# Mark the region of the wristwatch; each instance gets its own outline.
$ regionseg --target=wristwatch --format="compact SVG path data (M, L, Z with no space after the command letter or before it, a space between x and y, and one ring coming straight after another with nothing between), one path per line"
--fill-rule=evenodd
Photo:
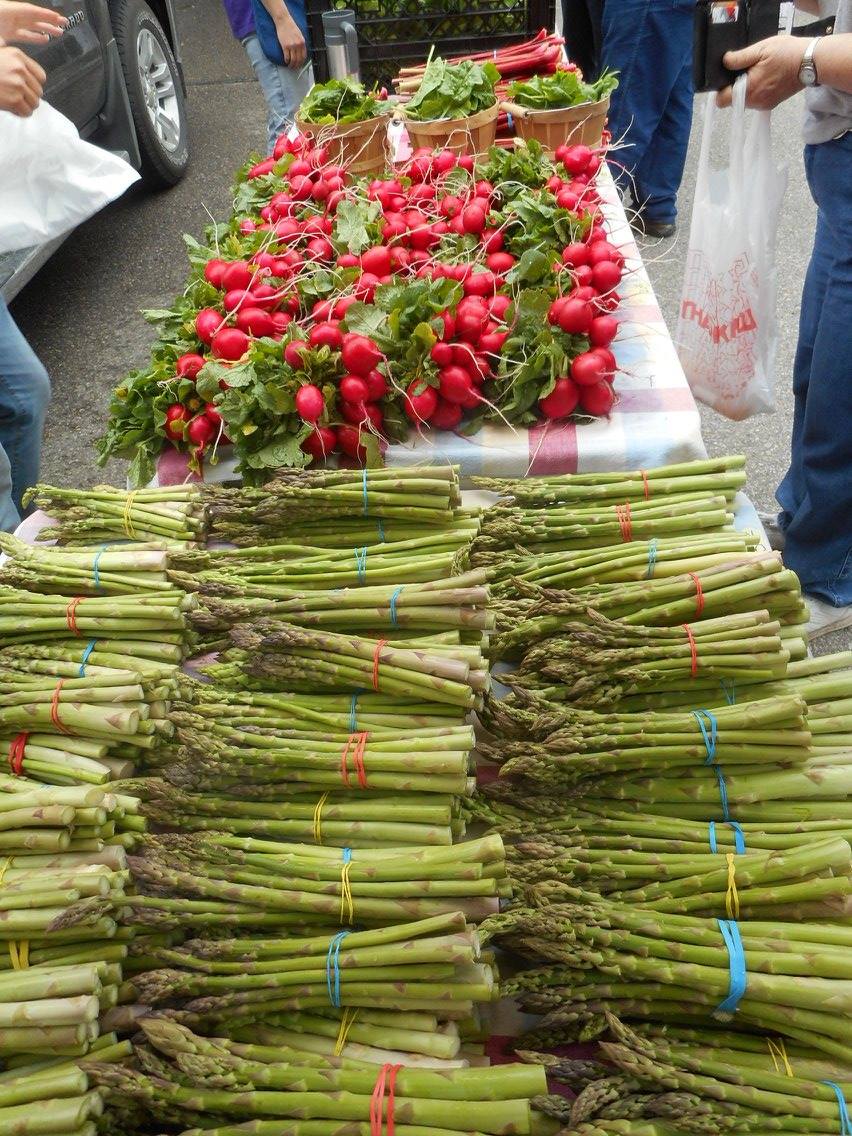
M818 74L814 60L814 54L816 46L822 37L815 37L807 44L799 70L798 77L803 86L808 87L812 87L819 86Z

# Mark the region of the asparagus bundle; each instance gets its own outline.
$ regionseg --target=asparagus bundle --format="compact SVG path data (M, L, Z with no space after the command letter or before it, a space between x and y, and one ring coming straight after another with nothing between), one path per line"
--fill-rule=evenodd
M499 634L494 638L493 649L496 658L514 659L534 643L558 633L566 621L587 621L590 611L627 625L666 627L687 623L692 629L706 619L764 611L782 623L782 636L800 653L806 613L797 576L783 567L778 553L752 553L709 569L702 574L688 573L673 577L621 584L592 585L572 591L556 591L518 582L517 587L523 599L493 600Z
M394 469L298 471L281 471L275 481L259 489L205 486L203 491L210 518L210 536L239 545L268 543L290 535L296 525L320 518L350 518L358 514L364 519L397 521L425 526L451 524L461 505L457 467L438 466Z
M292 844L218 834L214 835L144 837L144 856L132 856L129 862L140 893L125 900L135 922L160 928L224 926L275 927L311 923L324 925L383 924L461 911L473 922L499 911L501 897L509 895L502 840L494 835L448 847L333 847ZM356 836L359 822L351 824Z
M574 501L609 500L639 502L664 498L675 498L699 492L724 495L731 502L736 491L746 485L745 458L741 454L712 459L703 459L629 472L597 472L543 476L522 479L490 478L474 478L477 487L499 493L501 497L523 505L551 505Z
M0 533L0 549L6 558L0 571L0 578L6 584L22 590L46 593L60 592L75 595L117 595L152 592L167 593L170 600L178 602L181 596L167 578L168 553L165 546L154 543L125 543L97 547L90 550L61 546L30 545L7 533Z
M554 1044L601 1032L605 1028L601 1017L607 1009L625 1018L701 1026L714 1016L756 1030L780 1034L826 1054L846 1059L850 992L848 978L852 929L842 923L798 923L751 921L737 924L742 964L725 934L731 923L602 900L549 906L539 911L519 908L486 921L479 934L504 941L528 957L549 963L524 972L503 984L503 992L517 996L526 1010L547 1014L540 1027Z
M277 690L313 692L322 687L353 692L372 687L373 691L471 709L490 684L480 646L447 646L424 639L403 639L390 643L387 638L374 639L303 628L266 619L232 628L230 637L238 650L225 652L224 663L236 662L239 674L258 679ZM203 670L219 682L228 672L216 664Z
M39 533L39 539L55 541L62 545L96 545L113 540L149 541L181 544L202 542L205 536L205 516L201 487L193 484L127 491L108 486L97 486L92 489L82 490L39 484L25 493L25 504L33 503L49 515L55 523Z

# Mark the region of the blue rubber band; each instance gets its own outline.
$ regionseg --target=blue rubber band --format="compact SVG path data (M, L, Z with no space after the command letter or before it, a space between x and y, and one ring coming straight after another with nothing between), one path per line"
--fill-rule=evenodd
M726 784L722 770L719 765L714 765L713 768L716 772L723 815L725 823L731 823Z
M78 677L83 678L85 677L87 663L95 647L97 640L93 638L89 642L84 650L78 672Z
M704 709L690 711L698 724L704 741L707 754L705 764L712 765L715 761L718 730L718 725L716 717L711 711ZM704 721L705 717L710 726L709 733Z
M652 538L649 543L648 552L648 565L646 575L646 579L653 578L655 568L657 560L657 553L658 545L657 538Z
M733 830L735 847L737 854L743 854L746 850L745 836L741 826L738 822L728 820L724 822ZM716 834L716 822L712 820L709 824L709 843L711 852L715 854L718 850Z
M365 466L362 472L363 498L363 515L368 517L368 470Z
M359 583L364 583L366 578L366 566L368 550L368 545L355 550L355 554L356 567Z
M732 680L729 686L724 679L720 679L720 686L723 693L728 704L732 706L736 704L736 685L734 680Z
M513 122L513 117L511 113L507 112L507 121L508 127L511 131L514 127Z
M95 590L101 590L99 570L99 561L102 554L109 546L108 544L104 544L99 549L94 557L92 569L93 573L93 581Z
M349 715L349 729L350 733L355 733L357 730L357 701L360 692L357 691L351 695Z
M747 985L747 973L745 956L737 921L716 919L728 951L729 965L729 992L727 996L717 1007L717 1011L730 1014L735 1013L739 1003L746 991Z
M390 617L393 628L398 628L399 626L397 614L397 600L402 591L404 586L398 586L390 597Z
M353 857L353 851L351 847L342 847L342 862L345 864L351 862Z
M334 935L329 944L326 962L327 989L330 1003L335 1008L340 1008L340 986L339 953L343 939L351 932L343 930Z
M838 1103L840 1118L840 1128L841 1136L852 1136L852 1122L850 1118L844 1094L841 1086L834 1082L829 1080L824 1080L819 1082L829 1087L835 1092Z
M385 532L382 518L377 518L377 527L379 539L381 543L385 543Z

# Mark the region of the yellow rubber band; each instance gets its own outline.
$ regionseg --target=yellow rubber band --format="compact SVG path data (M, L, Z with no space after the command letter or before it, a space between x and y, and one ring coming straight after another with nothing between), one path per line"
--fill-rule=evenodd
M770 1055L772 1058L776 1073L780 1073L782 1066L785 1072L788 1077L794 1077L794 1073L786 1052L785 1043L783 1037L776 1040L768 1037L766 1039Z
M350 925L354 924L354 906L349 875L351 865L351 861L347 861L343 863L341 870L341 891L340 922Z
M727 914L728 918L734 920L739 919L740 911L739 898L735 878L735 857L733 853L727 853L726 856L728 867L728 882L725 900Z
M327 790L319 799L314 809L313 822L313 836L314 842L318 845L322 845L322 811L331 792Z
M17 971L29 968L29 940L24 940L16 941L10 940L8 944L9 954L13 969Z
M340 1026L334 1048L334 1057L340 1057L344 1048L349 1032L357 1017L359 1012L358 1008L346 1007L341 1018Z
M0 864L0 886L1 888L6 874L11 867L13 859L11 857L3 860Z
M137 491L135 490L128 493L126 499L123 512L123 525L126 536L131 539L135 539L137 535L136 531L132 523L131 515L133 504Z

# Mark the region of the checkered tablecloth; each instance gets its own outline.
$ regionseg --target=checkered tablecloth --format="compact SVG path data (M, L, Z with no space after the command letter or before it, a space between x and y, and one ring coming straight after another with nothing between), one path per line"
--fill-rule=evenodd
M386 462L391 465L450 463L460 465L463 482L475 475L519 477L529 475L643 468L706 457L698 412L616 191L604 165L599 180L612 240L626 256L626 273L620 289L622 302L616 314L621 326L612 346L620 369L614 386L619 397L610 418L583 422L543 423L530 429L514 429L491 423L472 437L428 430L386 450ZM166 485L179 483L190 477L186 456L170 448L161 455L153 484ZM205 481L235 480L234 461L225 447L217 464L205 467Z

